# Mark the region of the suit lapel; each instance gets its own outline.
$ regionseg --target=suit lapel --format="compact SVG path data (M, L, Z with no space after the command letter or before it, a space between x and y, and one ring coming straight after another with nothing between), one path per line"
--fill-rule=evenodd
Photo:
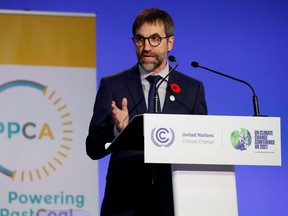
M127 88L128 88L133 101L130 101L131 105L132 105L131 108L130 112L132 112L136 110L136 113L141 114L147 112L147 109L145 101L142 87L138 65L136 65L129 71L131 72L127 74L126 78L126 82ZM128 102L128 107L129 105L129 100Z

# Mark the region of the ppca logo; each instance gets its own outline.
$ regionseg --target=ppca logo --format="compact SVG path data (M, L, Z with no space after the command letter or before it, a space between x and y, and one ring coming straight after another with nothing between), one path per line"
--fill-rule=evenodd
M55 90L51 90L47 85L27 80L14 80L0 85L0 172L15 181L19 181L23 182L28 181L32 182L49 176L63 165L65 159L67 159L71 150L71 145L73 141L73 126L72 115L68 110L68 106Z

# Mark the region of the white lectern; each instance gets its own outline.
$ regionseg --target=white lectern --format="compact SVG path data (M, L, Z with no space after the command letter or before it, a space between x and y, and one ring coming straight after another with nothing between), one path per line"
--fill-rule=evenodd
M144 144L145 163L167 163L172 164L173 191L174 197L174 207L176 216L189 216L193 215L210 216L220 215L223 216L238 216L236 181L235 178L234 165L258 165L281 166L280 118L276 117L252 117L218 116L182 115L160 114L143 114L132 119L129 124L112 143L109 148L131 149L131 145L124 146L123 143L128 143L132 140L142 140L133 149L143 149ZM115 142L121 142L122 146L112 144Z

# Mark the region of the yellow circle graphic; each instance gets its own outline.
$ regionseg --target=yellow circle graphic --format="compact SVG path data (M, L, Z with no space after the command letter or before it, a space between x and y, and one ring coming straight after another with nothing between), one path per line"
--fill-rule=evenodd
M49 177L51 172L56 172L58 167L63 166L63 160L67 159L70 151L71 151L71 145L73 141L73 122L71 119L71 113L67 109L67 104L63 103L62 97L57 96L56 90L50 90L47 85L43 85L39 83L33 81L25 80L17 80L9 82L0 85L0 94L14 88L19 87L27 87L42 92L42 96L47 99L52 108L55 112L61 124L62 131L60 133L62 137L56 140L57 146L56 150L50 158L50 159L42 164L38 165L37 168L31 169L19 169L11 167L7 167L7 165L4 165L0 157L0 173L1 173L15 181L16 180L23 182L28 181L32 182L36 180L40 180L45 177ZM0 135L4 130L4 125L0 125ZM44 124L43 128L47 129L49 135L49 126ZM5 148L2 144L2 148L0 151L4 152ZM37 152L33 152L33 154L37 154ZM10 158L13 160L13 157ZM1 118L0 121L1 124Z

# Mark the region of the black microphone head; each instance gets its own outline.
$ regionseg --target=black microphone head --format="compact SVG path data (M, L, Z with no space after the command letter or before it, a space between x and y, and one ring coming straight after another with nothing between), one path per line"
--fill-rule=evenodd
M168 57L169 61L174 62L176 62L176 58L172 55L171 55Z
M192 66L196 68L199 67L199 63L194 61L191 63Z

